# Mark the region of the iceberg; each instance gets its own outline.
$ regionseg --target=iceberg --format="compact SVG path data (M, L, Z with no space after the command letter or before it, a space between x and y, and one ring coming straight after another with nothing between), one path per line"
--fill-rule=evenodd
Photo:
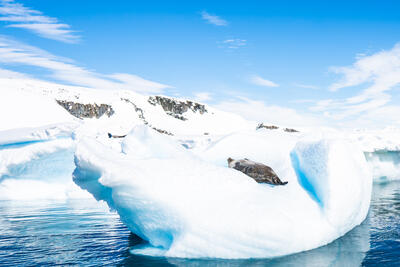
M400 150L377 150L372 152L365 152L365 156L372 173L375 182L387 182L393 180L398 180L400 176Z
M147 245L132 248L132 253L159 256L195 258L265 258L282 256L323 246L342 236L365 220L369 208L372 184L372 178L363 153L355 144L339 139L320 139L295 133L269 133L262 131L237 132L222 137L205 148L194 151L186 149L176 141L145 126L137 126L121 141L82 137L77 144L74 159L75 163L74 180L80 187L88 191L98 200L106 201L110 208L117 211L121 219L133 233L148 241ZM260 162L268 163L278 175L289 183L285 186L259 184L244 174L226 166L226 160L229 156L240 158L248 157Z

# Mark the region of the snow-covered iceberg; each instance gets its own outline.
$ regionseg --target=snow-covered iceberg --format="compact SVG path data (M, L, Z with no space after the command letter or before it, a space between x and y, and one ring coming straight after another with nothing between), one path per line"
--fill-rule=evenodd
M269 133L262 131L230 134L213 143L207 148L194 154L169 137L153 131L146 126L138 126L117 146L114 140L110 141L82 138L76 148L74 179L79 186L89 191L96 199L106 201L110 207L118 212L122 220L132 232L149 242L146 246L133 248L132 253L176 257L205 257L228 258L273 257L285 255L315 248L333 241L361 223L367 215L371 196L372 178L361 150L354 145L342 140L317 139L295 134ZM280 177L289 182L286 186L274 186L257 183L242 173L226 167L224 162L229 155L236 158L245 157L270 165Z

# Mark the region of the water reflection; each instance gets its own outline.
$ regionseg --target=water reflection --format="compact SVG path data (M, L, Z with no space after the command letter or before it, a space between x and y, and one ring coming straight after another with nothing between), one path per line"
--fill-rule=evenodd
M370 234L371 238L370 245L370 249L367 253L362 266L371 266L375 265L384 266L400 266L400 184L399 180L394 182L386 183L375 187L373 192L372 203L369 216L370 218Z

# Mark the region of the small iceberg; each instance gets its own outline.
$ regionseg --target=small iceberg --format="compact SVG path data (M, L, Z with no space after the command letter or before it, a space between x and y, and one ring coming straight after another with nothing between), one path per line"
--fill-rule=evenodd
M282 256L323 246L346 234L365 219L370 205L372 178L362 151L351 143L336 139L314 139L306 136L287 133L238 132L223 137L202 151L192 152L171 138L150 129L146 126L137 126L125 138L116 140L84 137L78 141L74 158L75 162L74 181L82 188L87 190L98 200L106 201L110 208L116 210L124 223L135 234L148 241L146 246L132 248L132 253L158 256L196 258L265 258ZM284 177L288 184L284 186L260 184L245 174L228 167L225 160L230 156L237 158L250 158L270 165L279 177Z

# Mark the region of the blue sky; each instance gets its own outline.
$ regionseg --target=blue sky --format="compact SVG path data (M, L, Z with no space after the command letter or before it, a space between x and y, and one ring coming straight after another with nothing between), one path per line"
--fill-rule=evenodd
M239 113L248 118L290 125L294 124L372 127L400 126L400 108L398 84L400 51L395 46L400 36L399 1L196 1L100 1L2 0L0 8L2 53L0 53L0 68L30 75L34 77L63 83L95 87L99 84L144 92L194 98L211 104L222 109ZM10 48L14 54L10 59ZM20 59L28 54L29 58Z

